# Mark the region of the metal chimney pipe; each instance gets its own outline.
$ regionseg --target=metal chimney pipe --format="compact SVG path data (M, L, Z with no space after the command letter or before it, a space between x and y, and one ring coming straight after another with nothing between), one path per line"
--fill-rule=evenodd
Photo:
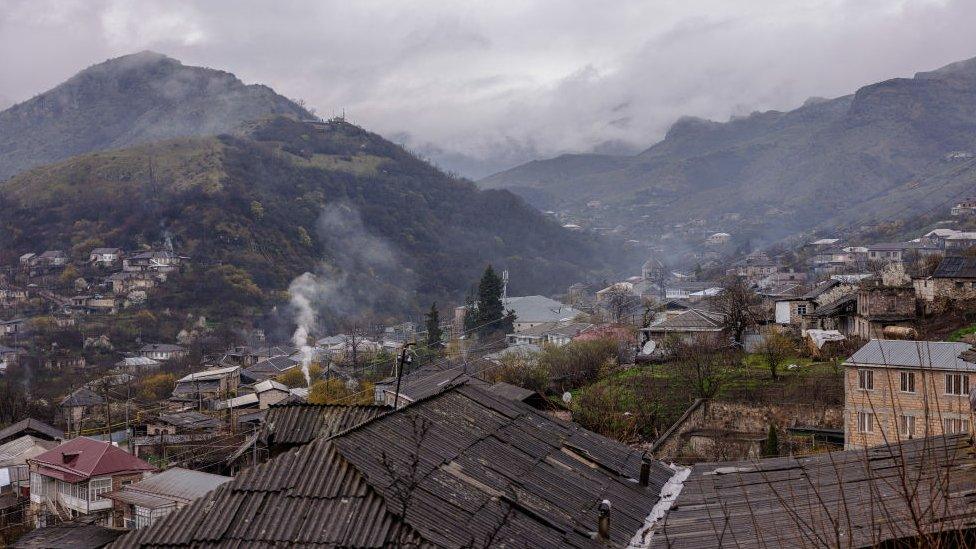
M598 539L605 541L609 541L610 537L610 515L611 505L610 501L605 499L599 504Z
M650 459L645 452L642 456L641 460L640 477L639 482L641 487L648 487L650 474L651 463Z

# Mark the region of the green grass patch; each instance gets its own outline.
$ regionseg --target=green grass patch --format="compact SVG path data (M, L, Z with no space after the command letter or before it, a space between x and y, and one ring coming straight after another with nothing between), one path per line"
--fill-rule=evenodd
M976 333L976 325L972 325L967 327L961 328L954 331L948 336L947 340L951 342L957 342L961 341L964 336L971 334Z

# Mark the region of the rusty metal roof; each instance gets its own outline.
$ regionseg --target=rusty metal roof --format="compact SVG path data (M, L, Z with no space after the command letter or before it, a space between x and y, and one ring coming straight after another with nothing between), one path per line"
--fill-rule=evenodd
M331 438L321 438L245 472L206 497L148 527L133 532L116 542L118 547L230 547L292 544L352 547L392 546L400 516L405 515L403 530L416 546L506 545L516 547L599 547L601 543L594 539L600 501L612 501L611 544L625 545L643 524L673 471L660 463L651 463L650 486L639 486L640 452L569 423L555 421L530 407L465 384L379 417Z

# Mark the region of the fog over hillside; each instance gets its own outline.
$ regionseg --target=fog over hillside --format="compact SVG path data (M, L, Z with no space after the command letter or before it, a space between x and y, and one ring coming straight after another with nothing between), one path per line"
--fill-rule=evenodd
M264 82L288 98L303 98L325 118L344 111L350 120L397 140L447 168L476 179L530 160L568 153L607 152L607 144L621 143L640 150L662 138L669 126L683 114L722 121L756 111L793 109L810 96L837 97L872 82L913 73L976 55L976 4L968 0L775 1L733 2L718 0L673 3L624 0L610 8L600 3L554 4L540 1L413 5L387 0L369 3L303 2L274 5L253 1L174 4L157 0L130 4L106 0L80 3L13 0L0 9L0 95L21 102L65 79L81 67L146 48L193 64L231 70L246 83Z

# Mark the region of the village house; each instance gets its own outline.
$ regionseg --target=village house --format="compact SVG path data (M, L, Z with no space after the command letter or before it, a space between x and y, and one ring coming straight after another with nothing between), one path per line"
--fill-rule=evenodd
M82 429L83 423L92 412L95 407L102 406L105 402L104 398L87 387L83 386L69 394L69 395L59 402L59 408L61 412L62 419L65 425L67 433L79 433Z
M877 281L865 281L862 285L857 297L857 315L855 319L855 335L863 339L884 339L891 336L885 333L888 328L890 334L905 330L890 330L891 328L906 329L912 329L916 318L916 307L915 292L913 286L886 286Z
M237 366L222 367L189 374L177 380L171 397L173 401L196 403L200 405L225 398L236 393L241 382L241 368Z
M179 467L175 467L148 477L140 481L122 486L121 489L109 492L103 495L115 502L115 527L130 529L137 529L150 526L163 517L188 505L194 501L233 479L229 477Z
M218 419L194 410L169 413L160 413L156 419L146 423L146 436L182 434L205 431L213 431L219 429L222 424Z
M845 336L850 336L856 334L857 298L857 292L851 292L834 301L818 307L809 318L809 325L811 329L826 330L834 330Z
M258 408L264 410L268 408L272 405L287 399L291 394L289 387L279 382L272 379L268 379L257 383L253 387L254 393L258 398Z
M310 443L319 438L330 437L363 423L391 410L388 406L368 405L330 405L299 403L278 404L269 409L260 435L260 441L267 449L263 454L273 458L293 449Z
M162 343L164 344L147 344L138 350L138 355L158 361L165 361L182 358L186 356L187 352L185 348L178 345Z
M705 244L711 246L716 246L728 244L732 236L728 233L723 232L719 232L710 235L705 239Z
M514 325L514 331L519 332L537 325L546 323L571 321L584 313L570 306L546 297L536 295L533 296L509 297L503 300L504 311L514 311L516 317Z
M646 339L654 341L659 344L664 342L669 338L675 338L686 341L691 341L700 334L717 334L724 330L723 318L721 314L698 309L690 309L672 317L663 319L641 330Z
M4 320L0 320L0 336L15 337L26 332L27 324L27 320L23 318L14 318L16 319Z
M976 212L976 198L968 198L957 203L951 208L950 213L953 216L960 216L971 215Z
M918 300L932 302L939 298L952 299L969 299L976 298L976 258L960 256L949 256L944 258L931 276L914 278L913 283Z
M944 248L947 253L961 253L966 251L976 245L976 232L965 232L959 231L945 237L944 240Z
M114 296L90 295L75 296L70 298L70 307L74 310L87 313L98 314L116 314L118 309L118 304Z
M157 370L161 362L156 360L142 356L134 356L130 357L127 357L120 361L115 363L115 367L123 371L131 373L151 371Z
M29 252L24 254L19 257L19 262L21 269L26 271L35 264L37 257L37 253Z
M944 434L971 433L972 409L969 400L973 377L976 372L976 354L968 343L898 340L871 340L845 362L845 448L852 449L869 447L911 439Z
M5 371L8 366L19 363L18 362L21 356L27 353L23 349L4 346L0 344L0 372Z
M138 253L127 256L123 259L123 271L128 272L146 272L169 273L179 270L184 258L170 251L162 250L164 251L151 251Z
M26 418L4 428L0 432L0 444L4 444L20 437L28 435L40 440L61 442L65 437L64 432L42 421L32 418Z
M299 366L299 360L294 357L286 355L281 355L260 360L249 367L245 368L246 375L251 378L257 381L263 381L268 379L272 379Z
M120 295L127 294L134 291L146 291L155 287L157 284L156 276L151 273L141 272L123 272L114 273L105 279L112 285L112 292L116 295Z
M47 440L28 435L23 435L0 445L0 494L15 494L18 498L29 496L30 473L27 461L59 445L58 441Z
M296 349L292 347L272 346L259 347L246 345L236 346L225 352L222 362L231 362L235 364L246 368L260 361L274 357L288 356L296 352Z
M0 306L9 307L25 303L28 301L30 294L28 290L8 287L4 288L0 288Z
M115 522L112 517L113 501L105 497L106 493L117 490L128 484L137 482L156 469L153 466L107 442L99 441L85 437L76 437L28 461L30 468L30 503L39 527L51 522L59 522L82 516L109 527Z
M110 266L118 262L123 257L123 251L118 248L95 248L90 252L89 259L89 263L99 266Z
M68 262L68 256L64 251L58 250L50 250L44 252L35 258L33 265L40 267L57 268L64 267Z
M557 346L563 346L571 342L572 339L593 325L583 322L554 322L541 324L516 333L509 334L505 337L509 344L518 345L532 344L540 346L546 344Z

